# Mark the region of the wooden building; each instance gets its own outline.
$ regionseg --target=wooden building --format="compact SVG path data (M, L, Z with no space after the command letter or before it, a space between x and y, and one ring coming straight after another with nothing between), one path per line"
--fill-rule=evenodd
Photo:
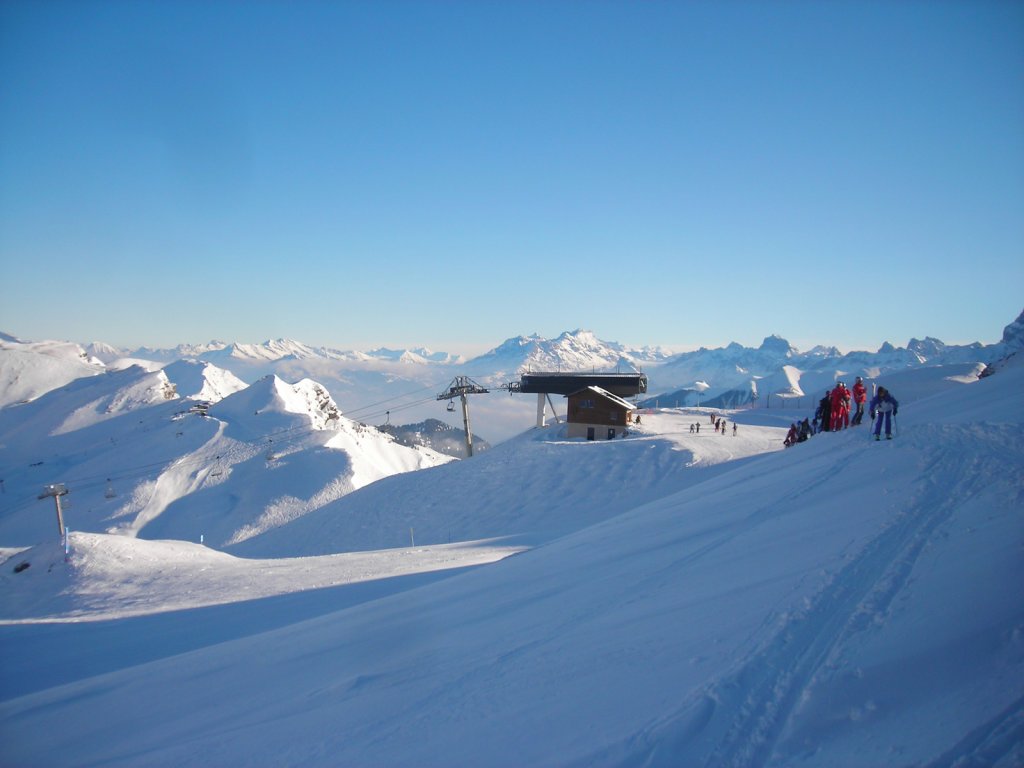
M567 409L568 437L584 437L589 440L613 439L625 435L632 418L635 406L627 401L597 386L589 386L567 395L568 405Z

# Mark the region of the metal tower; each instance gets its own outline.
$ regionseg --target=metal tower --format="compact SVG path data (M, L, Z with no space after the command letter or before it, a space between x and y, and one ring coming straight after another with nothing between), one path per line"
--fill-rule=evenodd
M437 400L451 400L458 395L461 401L465 432L466 436L467 457L473 457L472 435L471 431L467 398L467 394L480 394L489 393L488 389L482 387L468 377L458 376L452 381L447 390L437 396Z

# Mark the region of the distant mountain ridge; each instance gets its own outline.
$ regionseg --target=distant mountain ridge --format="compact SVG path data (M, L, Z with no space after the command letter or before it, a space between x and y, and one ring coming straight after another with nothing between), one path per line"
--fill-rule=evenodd
M600 340L589 330L577 329L565 332L551 340L535 335L509 338L496 348L467 362L467 368L484 371L491 377L511 376L528 371L565 371L608 370L640 371L642 366L663 363L671 356L659 348L649 347L635 348Z
M686 374L697 362L713 370L727 367L759 375L784 363L814 369L826 365L839 368L907 366L972 361L990 362L1024 345L1024 312L1004 329L1002 340L995 344L948 345L935 337L913 338L902 348L885 341L875 352L861 350L842 353L834 346L819 345L802 352L776 333L766 337L758 348L745 347L735 342L720 348L701 347L695 351L673 354L658 347L633 347L597 338L593 332L583 329L566 331L552 340L536 334L510 337L486 353L467 360L459 355L420 347L409 349L378 348L363 352L312 345L284 338L255 343L213 341L203 344L182 344L172 348L119 349L98 341L84 345L80 355L109 363L124 358L169 362L182 359L208 360L231 370L232 364L253 365L301 361L329 361L347 363L411 364L429 366L461 366L475 375L495 380L529 371L646 370L663 385L687 384ZM26 343L4 336L13 343Z
M1024 346L1024 312L1004 330L1002 341L992 344L947 345L935 338L912 339L904 349L884 342L876 352L854 351L843 354L834 347L817 346L802 353L778 335L767 336L758 348L750 348L734 343L715 349L704 348L674 356L649 376L656 384L648 389L650 396L641 403L645 405L694 405L699 403L711 407L734 407L776 395L787 398L821 394L838 380L858 376L874 379L917 367L973 363L986 364L999 360Z
M403 393L430 390L438 394L455 375L469 375L485 387L498 388L530 371L642 371L648 376L648 403L703 404L729 408L774 396L799 397L824 391L841 378L859 375L873 379L920 366L975 363L990 364L1024 346L1024 312L1004 329L1002 340L994 344L947 345L937 338L911 339L905 348L885 342L875 351L840 352L835 346L818 345L801 352L780 335L768 335L758 347L746 347L735 342L719 348L703 348L675 355L657 347L633 347L600 339L591 331L579 328L549 339L536 334L511 337L486 353L470 359L424 348L402 349L378 348L366 352L313 346L295 340L277 339L254 344L213 341L201 345L183 344L171 349L140 348L126 351L97 341L83 347L67 342L22 342L7 335L0 340L0 406L33 398L76 377L145 360L166 364L180 360L207 361L247 383L272 374L294 383L306 377L321 383L336 399L344 412L356 410L366 421L384 420L386 404L378 411L366 412L365 403L396 401ZM30 387L18 375L19 353L49 354L51 367L60 367ZM415 416L422 420L436 413L425 397ZM501 408L514 409L508 402Z
M383 347L365 352L311 346L299 341L281 338L257 343L226 342L214 340L203 344L181 344L171 348L142 347L134 349L119 349L103 342L92 342L84 346L86 353L108 363L121 358L133 358L167 362L182 359L203 359L213 361L235 360L239 362L260 363L294 360L312 359L354 361L370 361L374 360L416 363L450 363L462 361L460 356L442 352L435 352L423 347L407 350L396 350Z

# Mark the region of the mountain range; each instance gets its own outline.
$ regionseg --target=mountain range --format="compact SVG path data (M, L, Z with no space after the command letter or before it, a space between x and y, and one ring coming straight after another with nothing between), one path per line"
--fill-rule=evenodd
M818 345L803 352L778 335L767 336L759 347L746 347L736 343L674 354L660 347L631 347L597 338L592 332L580 329L549 339L536 335L512 337L483 354L470 358L424 348L359 351L317 347L284 338L256 344L213 341L200 345L183 344L170 349L119 349L97 341L80 347L63 342L45 342L31 349L64 361L51 361L51 381L56 382L127 365L127 361L168 362L180 359L203 359L249 382L271 373L293 382L309 377L327 386L345 412L360 411L380 393L391 399L415 387L441 389L455 375L468 375L487 387L499 387L530 371L641 371L647 374L649 400L713 404L732 407L776 395L782 398L817 394L842 377L862 376L871 379L913 368L977 362L984 365L1024 345L1024 311L995 344L950 345L932 337L910 340L902 348L886 342L875 351L840 352L835 346ZM38 395L27 382L13 383L11 376L0 379L0 404ZM16 353L30 348L8 336L0 337L8 368L15 365ZM357 417L383 421L388 408ZM423 420L437 414L422 408L413 415ZM503 427L495 437L501 439L508 436Z
M758 348L737 344L673 354L659 347L633 347L598 339L592 332L578 328L550 339L535 335L511 337L486 353L470 359L422 348L402 350L381 348L364 352L312 346L283 338L256 344L213 341L198 345L182 345L169 349L119 349L97 341L83 346L68 342L25 342L0 334L0 406L30 399L79 377L138 364L148 368L180 360L206 361L250 384L270 373L292 383L309 377L327 388L343 412L360 422L399 424L402 417L414 422L446 417L435 398L456 375L467 375L491 390L502 388L528 371L643 371L649 379L645 405L664 404L734 407L751 404L769 405L780 400L819 397L838 380L859 375L872 381L923 366L976 364L982 367L1024 346L1024 313L1004 328L1001 340L994 344L948 345L936 338L912 339L902 348L886 342L875 351L841 352L833 346L819 345L802 352L780 336L768 335ZM531 425L535 403L529 398L474 398L473 408L482 415L474 426L493 443L506 439ZM30 361L47 372L33 376L21 369Z

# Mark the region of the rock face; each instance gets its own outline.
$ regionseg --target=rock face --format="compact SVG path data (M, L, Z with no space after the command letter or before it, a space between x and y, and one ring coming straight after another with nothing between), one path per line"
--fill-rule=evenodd
M1024 310L1015 321L1005 327L1002 336L1002 343L1007 347L1007 351L1018 350L1024 348Z

